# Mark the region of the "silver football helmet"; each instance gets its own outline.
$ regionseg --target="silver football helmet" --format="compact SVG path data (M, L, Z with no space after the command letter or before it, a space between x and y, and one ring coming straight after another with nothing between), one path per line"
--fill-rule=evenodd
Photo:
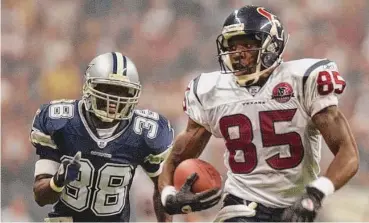
M138 103L141 91L141 85L136 67L132 61L126 56L118 52L112 52L99 55L90 62L85 73L85 82L83 88L83 98L86 110L93 113L104 122L111 122L115 120L123 120L131 118L135 107Z

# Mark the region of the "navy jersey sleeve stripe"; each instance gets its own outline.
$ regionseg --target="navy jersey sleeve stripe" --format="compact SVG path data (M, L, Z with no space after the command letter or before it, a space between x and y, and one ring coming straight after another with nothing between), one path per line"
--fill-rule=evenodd
M327 59L325 60L319 61L311 66L311 67L308 68L304 74L303 79L303 94L305 97L305 86L306 82L308 79L308 78L312 72L313 71L317 68L324 65L331 63L331 61Z
M202 105L202 104L199 98L197 93L197 89L200 77L202 76L200 75L194 79L193 89L192 87L192 89L195 96L200 104Z

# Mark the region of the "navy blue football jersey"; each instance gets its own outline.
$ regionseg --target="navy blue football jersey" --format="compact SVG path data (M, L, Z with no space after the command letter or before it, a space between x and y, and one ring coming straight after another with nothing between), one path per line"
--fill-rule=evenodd
M90 128L85 117L83 100L62 100L43 105L37 112L33 124L30 139L36 150L41 160L51 160L55 163L59 163L66 159L71 159L80 150L82 154L81 167L77 180L65 186L59 200L48 217L72 216L74 221L102 221L106 222L119 221L129 221L129 191L137 165L141 165L151 178L157 176L161 173L161 166L172 144L174 133L168 121L162 116L157 113L147 110L135 110L133 117L127 121L122 121L112 136L104 139L97 137L96 130ZM35 175L42 174L39 170Z

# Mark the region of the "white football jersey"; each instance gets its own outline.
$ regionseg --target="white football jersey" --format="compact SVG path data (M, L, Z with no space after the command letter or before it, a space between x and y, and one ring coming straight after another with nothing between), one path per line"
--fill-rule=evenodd
M342 93L346 85L343 79L339 74L335 63L326 59L304 59L283 63L275 69L263 87L257 92L238 85L233 74L221 74L220 72L204 73L191 81L185 93L184 109L191 119L203 126L216 137L224 139L227 149L224 155L224 161L228 171L228 177L224 187L225 192L247 200L254 201L270 207L278 208L290 206L303 192L306 185L317 178L320 170L319 165L321 145L321 135L312 122L311 117L324 108L338 104L338 95Z

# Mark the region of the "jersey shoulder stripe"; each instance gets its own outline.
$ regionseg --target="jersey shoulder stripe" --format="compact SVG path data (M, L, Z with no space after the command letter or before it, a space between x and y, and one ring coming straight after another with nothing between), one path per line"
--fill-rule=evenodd
M200 104L202 105L201 101L198 96L197 91L198 86L200 78L201 78L201 73L200 75L196 77L193 81L193 85L192 89L195 96Z
M304 97L305 95L310 81L309 80L315 77L318 69L323 69L330 64L336 66L334 62L328 59L324 59L304 58L306 59L294 60L282 63L278 69L280 70L283 77L282 79L286 80L292 78L298 88L298 92L301 92L301 96Z
M333 61L331 61L327 59L323 60L317 62L308 68L305 72L303 76L302 84L302 88L303 89L302 91L304 95L306 82L307 81L310 74L316 69L320 67L328 64L332 62Z

